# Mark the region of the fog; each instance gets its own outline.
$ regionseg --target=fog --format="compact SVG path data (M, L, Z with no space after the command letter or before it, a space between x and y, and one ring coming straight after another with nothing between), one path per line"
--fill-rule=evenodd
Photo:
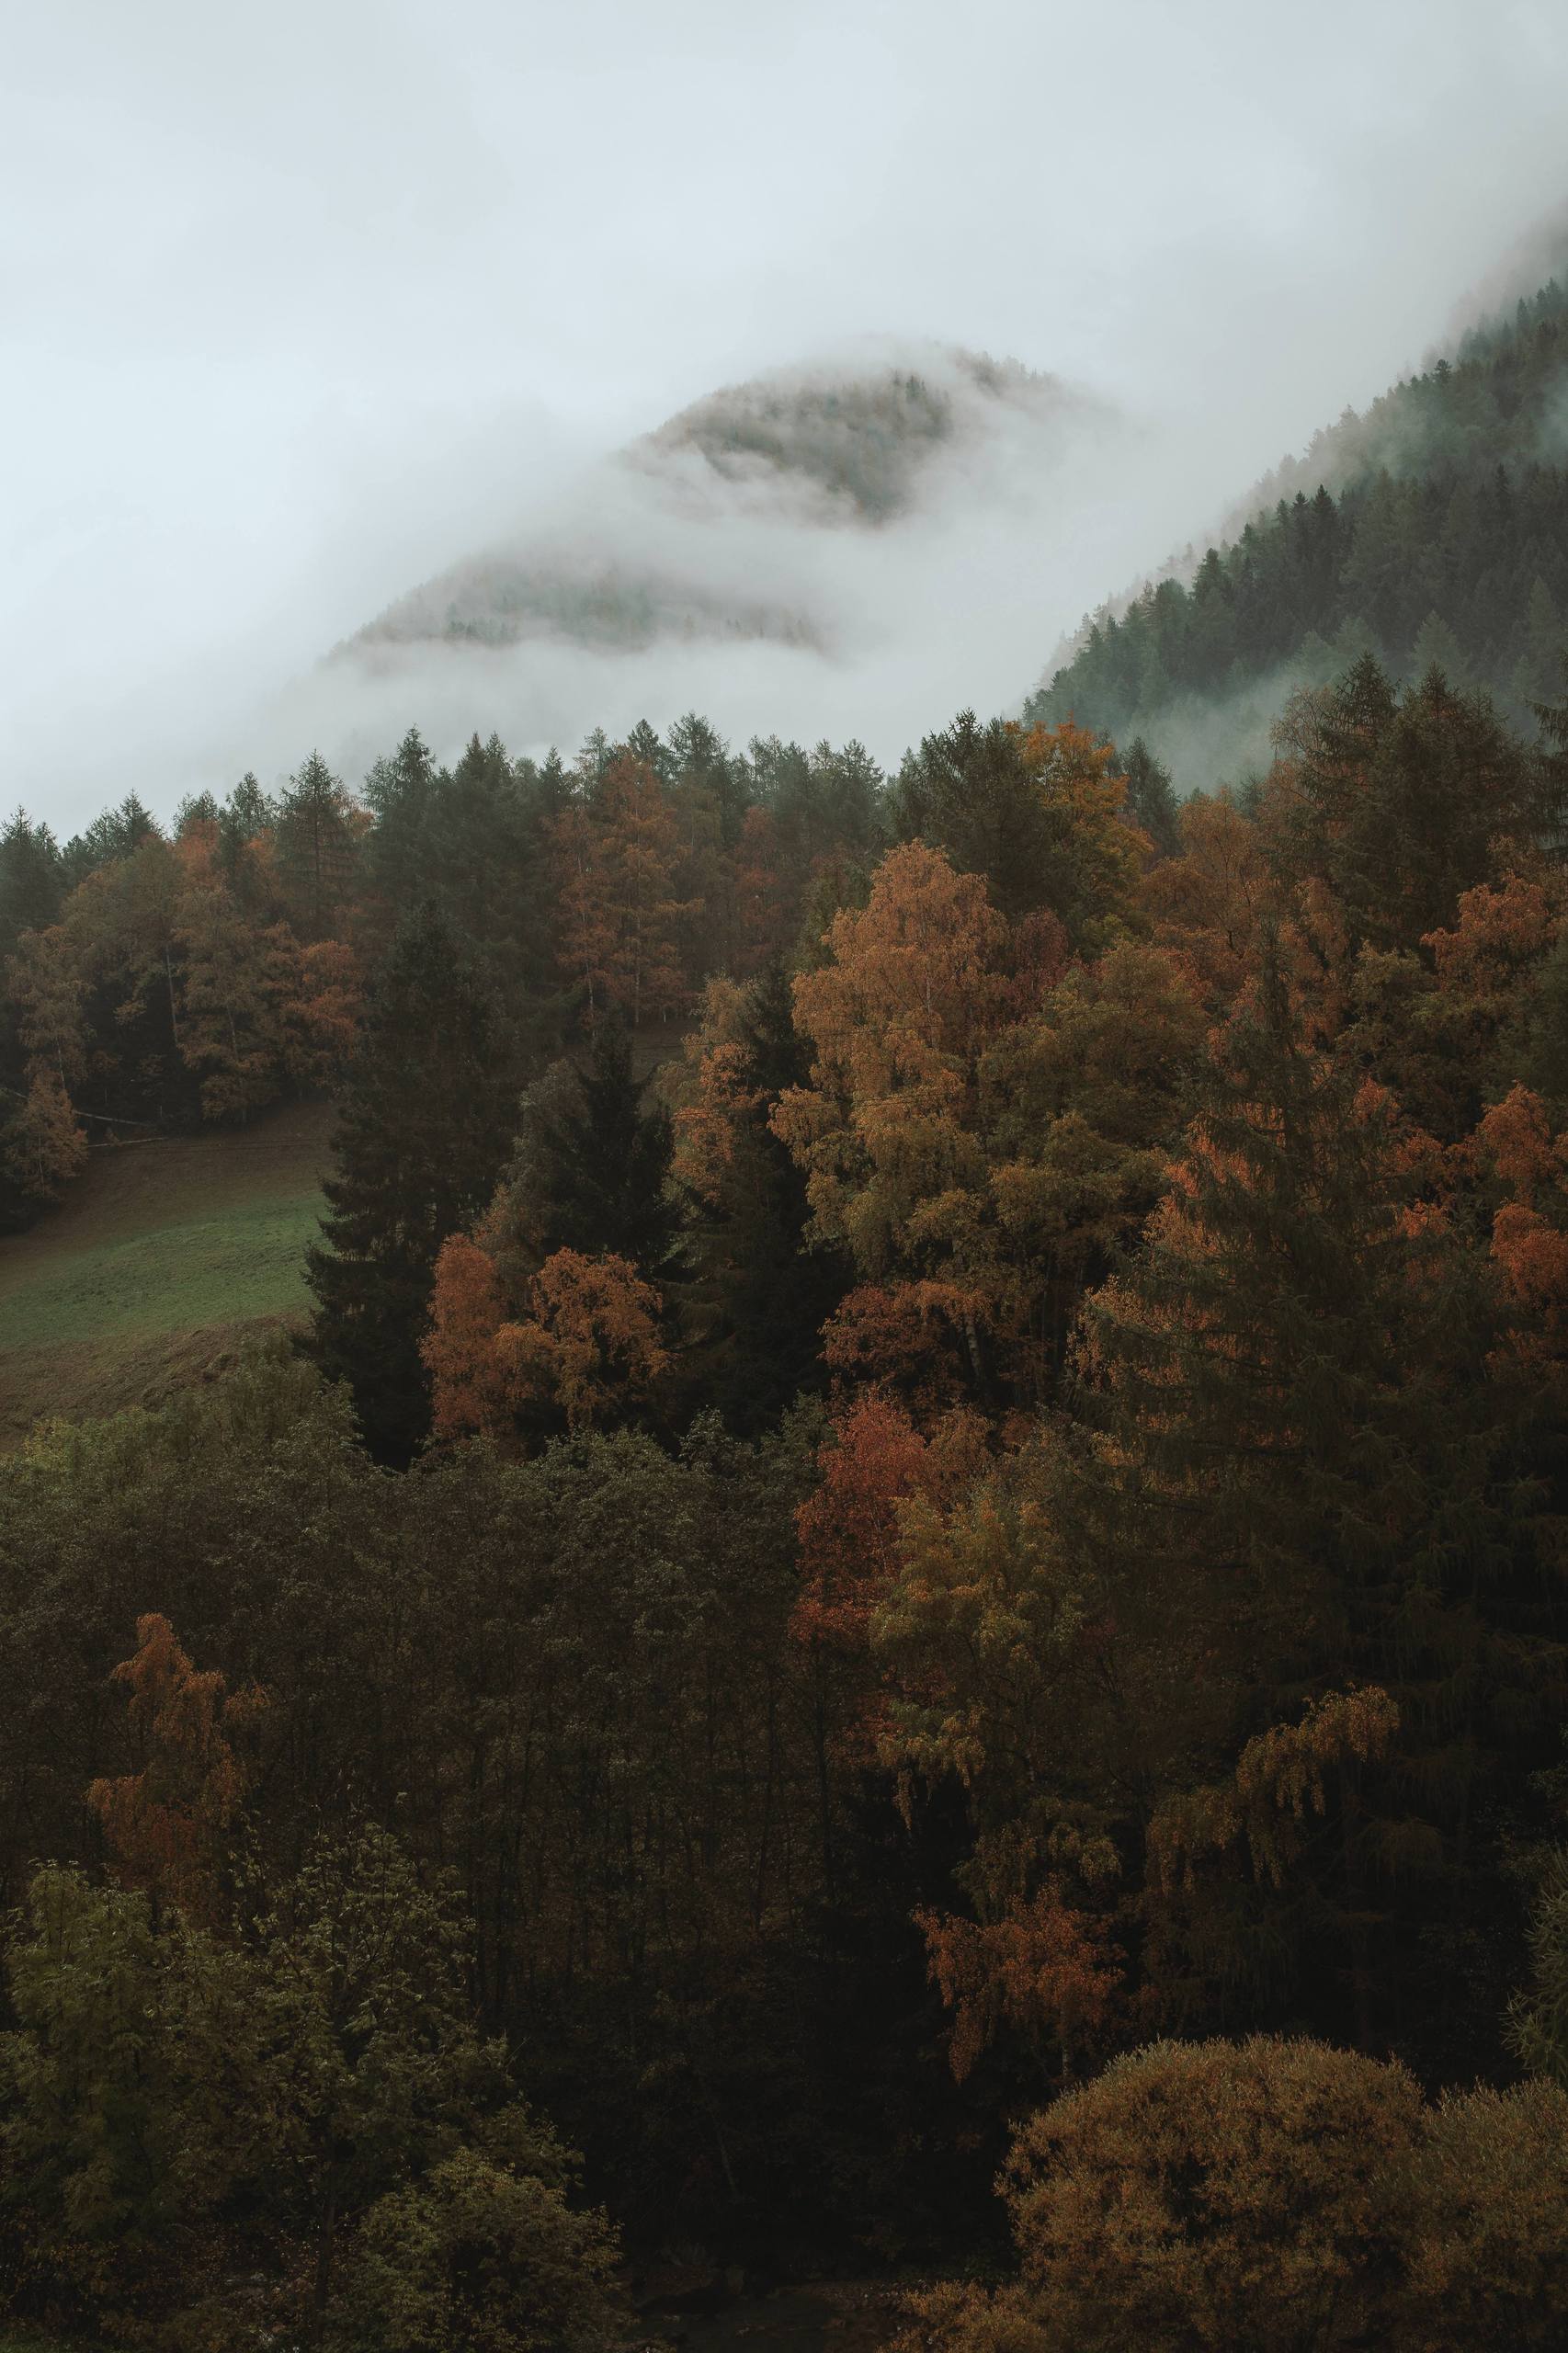
M1289 13L1226 0L1085 6L810 0L764 15L697 0L578 0L571 9L481 0L456 13L419 0L290 0L244 16L175 0L7 10L0 122L0 793L67 831L132 786L165 812L187 790L293 767L315 742L351 777L414 720L446 751L475 727L526 749L702 708L730 734L858 735L886 760L960 706L1015 707L1084 611L1205 530L1255 478L1421 358L1564 190L1568 17L1556 0L1415 0ZM1080 392L1068 431L1003 430L944 455L899 521L869 530L757 494L685 525L628 488L608 455L713 388L804 362L839 369L937 342L1016 358ZM378 662L324 657L408 589L486 548L534 544L540 534L630 560L672 559L722 587L810 610L814 644L683 638L613 656L573 645L416 649Z

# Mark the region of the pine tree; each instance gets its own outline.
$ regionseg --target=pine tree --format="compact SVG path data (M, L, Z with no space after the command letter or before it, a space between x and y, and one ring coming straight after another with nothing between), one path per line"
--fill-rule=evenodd
M366 776L364 794L376 821L368 841L366 860L371 891L385 902L384 920L391 927L428 887L426 861L437 774L430 752L416 727L409 730L392 756L377 759Z
M312 752L284 792L275 828L279 869L297 926L306 938L318 938L330 930L347 892L354 858L354 837L347 795L319 754Z
M0 971L24 931L45 928L56 919L63 895L64 879L61 854L47 824L32 823L19 807L0 833Z
M586 1068L573 1074L569 1086L543 1084L525 1098L518 1161L509 1188L515 1217L538 1260L565 1247L589 1258L609 1254L629 1261L646 1276L659 1276L671 1256L680 1219L666 1189L673 1143L670 1118L662 1107L642 1109L643 1086L633 1077L631 1040L618 1023L601 1023Z
M693 1222L689 1248L696 1270L686 1303L686 1323L694 1346L697 1385L734 1429L752 1434L772 1425L798 1394L822 1383L821 1332L853 1279L847 1260L835 1249L805 1250L803 1237L812 1214L803 1173L768 1122L781 1095L810 1079L810 1052L794 1021L790 977L777 958L744 993L733 1040L704 1055L699 1095L681 1117L681 1146L705 1131L717 1132L718 1148L703 1165L676 1169L687 1191Z
M443 1240L466 1226L488 1202L505 1158L515 1099L506 1071L496 1064L492 1002L472 976L447 924L426 908L405 921L370 992L361 1044L342 1097L335 1142L337 1173L327 1182L324 1240L307 1253L308 1279L317 1302L309 1347L327 1376L347 1381L367 1441L384 1461L407 1461L429 1427L428 1379L419 1356L437 1258Z
M1469 665L1455 632L1441 614L1433 609L1416 632L1408 664L1412 681L1420 684L1436 669L1452 692L1463 692L1471 683Z
M1154 757L1142 736L1134 737L1121 762L1125 777L1127 811L1133 823L1149 836L1159 858L1177 856L1181 847L1177 802L1169 771Z
M1053 835L1037 781L1026 767L1019 731L996 719L983 726L967 710L943 733L927 736L904 762L892 794L894 825L899 838L945 849L955 868L984 876L994 905L1013 919L1047 902Z

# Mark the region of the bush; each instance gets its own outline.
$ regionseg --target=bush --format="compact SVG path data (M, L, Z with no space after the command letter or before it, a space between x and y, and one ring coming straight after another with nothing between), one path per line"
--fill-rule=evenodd
M1413 2213L1405 2317L1409 2342L1430 2353L1492 2345L1525 2349L1568 2345L1568 2092L1548 2081L1531 2080L1504 2093L1484 2089L1444 2098L1433 2114L1411 2165Z
M434 2168L425 2181L384 2196L366 2214L335 2300L331 2337L343 2353L593 2353L618 2341L617 2307L610 2282L616 2241L602 2213L570 2210L560 2184L514 2171L467 2147Z
M1026 2290L1010 2286L994 2291L949 2283L910 2297L908 2310L913 2325L897 2342L892 2353L1061 2353L1060 2340L1048 2333Z
M1256 2037L1244 2042L1158 2043L1117 2061L1096 2080L1038 2115L1017 2136L1004 2179L1025 2280L1048 2338L1079 2353L1189 2353L1189 2347L1274 2353L1381 2342L1380 2322L1398 2288L1411 2156L1422 2130L1422 2096L1405 2069L1319 2044Z

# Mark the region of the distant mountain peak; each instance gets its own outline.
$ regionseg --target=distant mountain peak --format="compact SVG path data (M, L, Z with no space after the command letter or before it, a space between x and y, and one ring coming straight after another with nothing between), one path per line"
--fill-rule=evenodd
M946 460L972 460L1010 431L1044 438L1108 416L1104 405L1056 378L956 347L875 342L837 359L778 369L703 397L590 471L574 505L454 566L396 601L339 653L443 642L500 646L551 636L600 652L640 649L662 638L759 639L825 650L832 628L790 555L793 538L835 530L892 529L923 505ZM749 530L760 521L770 529L766 541Z
M1005 403L1048 416L1086 403L1054 377L958 347L933 345L909 348L881 360L779 370L715 392L693 404L638 442L628 455L656 469L673 454L695 452L726 484L793 482L813 486L860 521L882 522L907 509L924 470L943 445L984 433L987 409Z

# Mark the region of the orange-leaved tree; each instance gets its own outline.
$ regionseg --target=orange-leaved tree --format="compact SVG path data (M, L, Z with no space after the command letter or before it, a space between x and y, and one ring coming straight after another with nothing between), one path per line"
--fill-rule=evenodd
M580 989L591 1025L609 1010L619 1014L634 1029L644 1021L666 1017L683 1007L691 993L680 953L682 926L694 909L678 896L676 879L683 854L678 827L668 792L647 763L625 756L609 765L592 801L576 800L552 823L551 837L559 900L559 960L564 974Z
M17 1112L0 1131L0 1166L26 1197L40 1205L54 1202L85 1164L89 1149L85 1133L77 1121L65 1088L52 1064L39 1061L31 1068L27 1093Z
M550 1255L529 1279L521 1313L509 1309L498 1265L482 1242L459 1235L448 1240L437 1261L431 1324L421 1351L432 1377L434 1427L438 1437L509 1433L518 1427L583 1428L631 1415L650 1403L671 1363L662 1335L661 1296L626 1258L608 1253L592 1256L564 1247Z
M965 1208L984 1187L985 1163L977 1132L979 1058L1007 1015L1006 925L989 903L980 877L957 873L944 855L915 841L892 851L876 871L866 907L840 909L827 928L825 962L794 981L796 1022L812 1048L809 1084L786 1090L772 1113L771 1125L803 1170L816 1242L845 1248L867 1280L885 1287L935 1276L963 1287L964 1267L953 1267L953 1229L979 1222L980 1211ZM976 1353L972 1307L965 1343Z
M1019 750L1023 769L1034 781L1044 811L1050 844L1050 904L1077 947L1101 946L1133 914L1142 876L1153 846L1131 821L1127 810L1127 779L1117 767L1115 747L1069 719L1051 729L1040 725L1021 733Z
M1568 1130L1554 1135L1546 1105L1535 1092L1517 1084L1482 1118L1470 1150L1478 1165L1492 1172L1503 1197L1494 1214L1491 1248L1508 1303L1508 1345L1518 1359L1549 1380L1558 1396L1568 1370Z
M495 1351L511 1395L521 1408L559 1415L571 1431L623 1416L650 1402L671 1360L661 1336L662 1304L659 1294L625 1258L610 1254L591 1257L562 1248L548 1257L531 1282L527 1316L503 1326L496 1337Z
M447 1239L438 1255L432 1294L430 1328L421 1345L421 1355L432 1381L432 1429L437 1438L501 1433L511 1425L509 1388L496 1352L496 1338L509 1316L495 1260L478 1240L458 1233Z
M987 1458L985 1427L975 1414L960 1409L945 1415L924 1436L903 1405L881 1391L869 1390L840 1406L818 1458L820 1483L796 1513L801 1542L802 1589L794 1618L797 1631L806 1638L825 1637L855 1650L865 1648L871 1615L896 1574L899 1547L899 1506L912 1496L948 1500L984 1467Z
M223 1855L251 1776L244 1753L267 1704L266 1694L256 1686L230 1694L221 1671L198 1672L165 1616L153 1612L137 1620L137 1650L114 1670L114 1680L129 1688L128 1726L143 1760L139 1770L118 1778L95 1779L87 1791L87 1803L99 1818L121 1882L172 1904L195 1921L212 1922L222 1915Z

